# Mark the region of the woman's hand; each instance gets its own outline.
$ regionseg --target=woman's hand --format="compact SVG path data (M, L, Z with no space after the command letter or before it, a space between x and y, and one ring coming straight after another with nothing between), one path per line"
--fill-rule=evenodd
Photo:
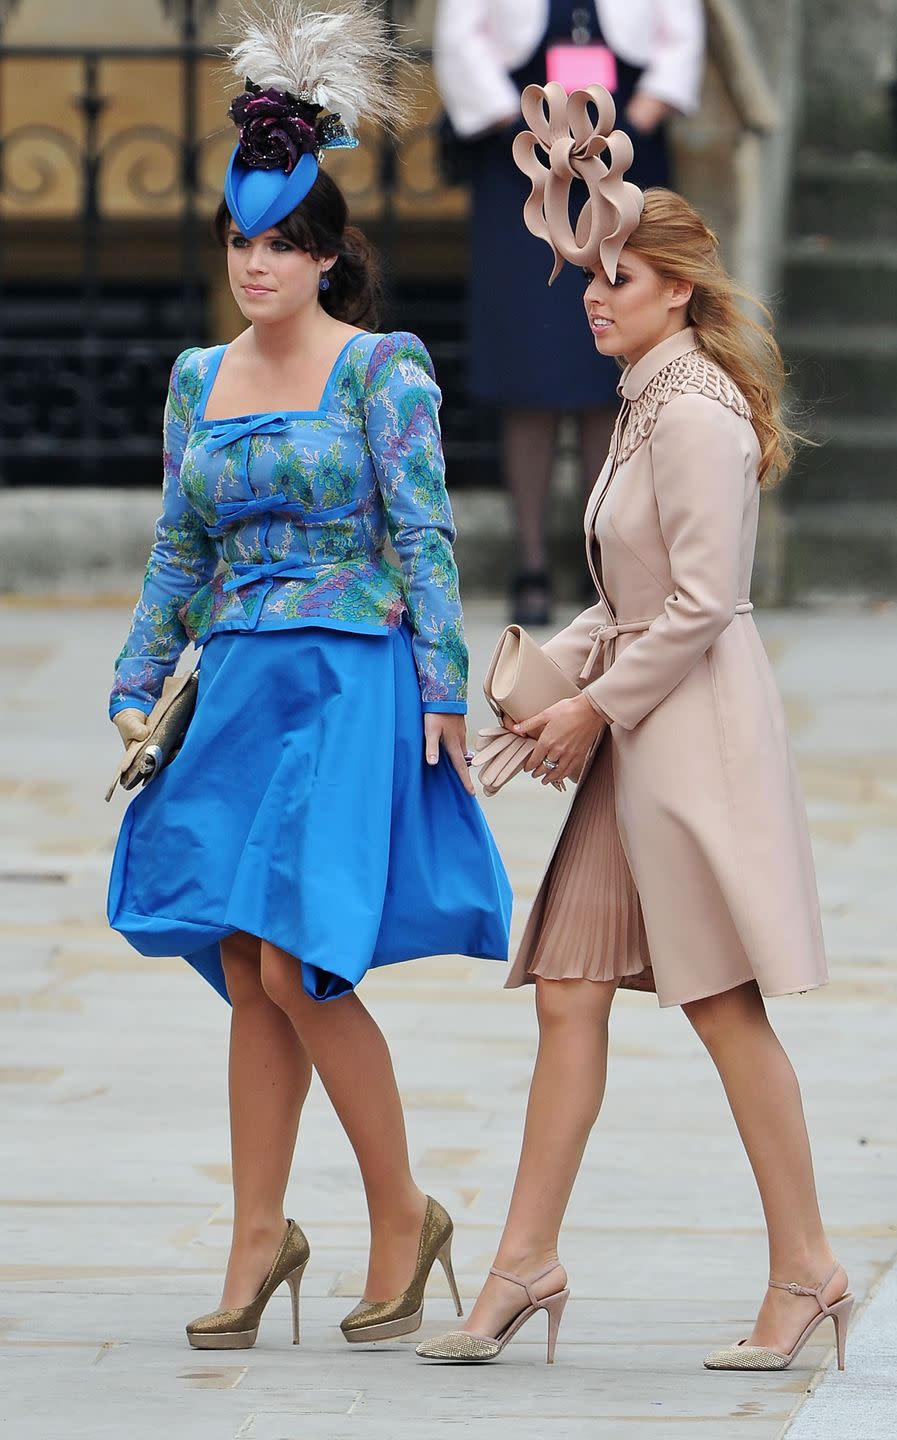
M590 751L605 724L609 723L606 717L594 707L584 695L560 701L526 722L512 727L517 734L535 739L535 747L524 768L536 778L542 778L543 784L549 784L569 778L578 779ZM545 769L545 759L557 762L553 768Z
M444 748L468 793L473 796L475 792L468 763L465 757L467 750L467 732L466 717L460 714L427 712L424 716L425 750L427 764L436 765L439 760L440 745Z
M672 112L672 108L663 101L643 92L636 92L626 108L625 115L628 122L639 134L652 135Z
M142 711L135 708L128 708L120 711L113 717L113 722L118 730L125 748L135 742L144 742L148 737L147 715Z

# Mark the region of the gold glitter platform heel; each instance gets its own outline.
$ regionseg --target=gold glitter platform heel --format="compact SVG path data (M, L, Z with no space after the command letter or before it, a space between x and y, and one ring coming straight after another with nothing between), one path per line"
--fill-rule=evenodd
M709 1354L703 1362L705 1368L716 1370L752 1370L779 1371L788 1368L821 1323L830 1317L833 1321L836 1339L838 1368L843 1371L845 1367L846 1337L855 1297L848 1291L830 1305L823 1298L824 1292L839 1268L837 1261L825 1278L815 1289L792 1283L769 1281L771 1287L787 1291L794 1295L806 1296L815 1299L821 1310L804 1328L790 1351L785 1354L760 1346L750 1346L743 1340L735 1346Z
M256 1342L261 1317L270 1298L282 1283L288 1284L291 1292L293 1337L293 1344L300 1344L299 1294L300 1284L311 1253L308 1242L300 1227L289 1219L286 1235L267 1276L255 1299L245 1307L217 1311L191 1322L186 1328L189 1344L194 1348L211 1350L251 1348Z
M382 1302L360 1302L341 1322L342 1333L348 1343L363 1343L396 1338L419 1330L423 1317L424 1295L427 1281L434 1265L438 1260L443 1267L458 1316L462 1315L463 1311L451 1259L453 1223L446 1210L431 1197L427 1197L427 1208L421 1234L417 1265L410 1285L401 1295Z
M540 1311L546 1312L548 1321L547 1350L547 1364L554 1363L559 1328L570 1293L567 1288L540 1298L533 1294L531 1287L560 1266L555 1261L526 1281L520 1277L492 1267L490 1273L501 1279L514 1283L525 1291L528 1303L505 1326L496 1337L463 1331L455 1331L424 1342L417 1347L416 1354L425 1359L470 1363L485 1363L497 1358L509 1342L525 1323Z

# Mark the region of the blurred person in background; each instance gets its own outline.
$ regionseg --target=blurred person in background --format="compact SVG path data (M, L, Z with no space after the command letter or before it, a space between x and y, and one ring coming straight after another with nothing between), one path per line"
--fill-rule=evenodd
M519 568L512 582L512 617L524 625L549 622L551 593L545 520L561 415L576 413L583 489L587 495L605 459L614 420L619 369L609 357L596 366L593 346L582 322L580 278L568 269L547 293L544 256L538 243L519 223L528 187L512 161L511 145L521 125L519 97L526 85L556 79L569 90L600 82L615 95L619 125L638 140L633 181L643 188L669 184L667 121L671 114L692 112L698 104L703 66L704 29L702 0L469 0L438 0L434 38L434 68L448 117L458 141L463 142L471 186L469 386L474 399L500 409L503 466L517 524Z

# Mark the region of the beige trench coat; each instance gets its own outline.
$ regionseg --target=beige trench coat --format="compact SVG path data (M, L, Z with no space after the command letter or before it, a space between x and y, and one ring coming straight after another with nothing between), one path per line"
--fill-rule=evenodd
M664 341L623 375L623 404L610 455L585 513L587 555L601 601L546 644L546 650L613 722L603 744L611 744L618 831L640 901L659 1003L676 1006L755 979L766 997L806 990L825 983L827 973L808 828L776 684L750 611L750 583L757 531L759 447L746 402L732 382L697 349L693 330ZM510 987L525 983L534 923L509 977Z

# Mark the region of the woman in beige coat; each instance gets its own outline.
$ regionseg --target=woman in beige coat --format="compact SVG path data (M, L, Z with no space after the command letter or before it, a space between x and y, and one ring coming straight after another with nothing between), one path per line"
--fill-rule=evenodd
M786 470L792 447L780 414L783 365L773 337L742 314L712 233L684 199L657 189L619 213L614 245L596 236L587 260L586 316L599 353L626 358L612 450L585 511L586 552L600 599L544 648L582 691L515 729L535 742L526 768L545 783L579 777L577 793L529 921L509 984L535 983L540 1036L519 1170L497 1261L463 1330L419 1347L425 1358L490 1360L537 1309L548 1310L550 1359L568 1289L556 1249L563 1216L605 1089L608 1014L618 985L655 989L661 1006L681 1006L718 1069L760 1191L769 1236L770 1284L749 1338L704 1360L709 1368L784 1369L825 1315L835 1319L840 1359L852 1297L822 1227L798 1082L766 1015L763 997L806 991L826 982L826 967L808 832L777 690L751 613L750 588L761 484ZM586 249L568 233L566 200L554 193L526 221L569 260ZM560 145L555 112L551 134L553 167Z

